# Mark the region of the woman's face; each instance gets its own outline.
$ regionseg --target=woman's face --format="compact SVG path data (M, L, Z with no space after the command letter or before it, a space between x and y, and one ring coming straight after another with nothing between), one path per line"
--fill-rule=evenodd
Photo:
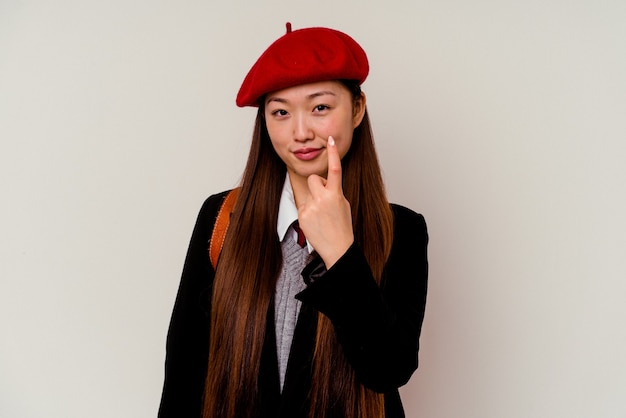
M305 179L312 174L327 177L328 159L326 151L326 145L329 135L334 138L340 155L343 159L350 148L354 129L360 124L365 112L365 98L364 94L354 102L351 92L339 81L325 81L291 87L268 94L265 99L265 118L268 131L274 149L285 164L292 181Z

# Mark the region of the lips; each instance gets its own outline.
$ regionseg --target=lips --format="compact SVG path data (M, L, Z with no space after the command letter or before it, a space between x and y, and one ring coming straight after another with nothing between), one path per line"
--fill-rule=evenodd
M324 148L302 148L293 152L293 153L296 157L297 158L304 161L308 161L314 159L322 153Z

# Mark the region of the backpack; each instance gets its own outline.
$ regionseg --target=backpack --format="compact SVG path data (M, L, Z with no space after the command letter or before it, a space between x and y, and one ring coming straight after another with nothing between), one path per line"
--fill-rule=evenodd
M209 245L209 257L214 270L217 268L217 263L223 246L226 233L230 222L230 218L240 190L240 188L236 188L227 193L221 206L216 218Z

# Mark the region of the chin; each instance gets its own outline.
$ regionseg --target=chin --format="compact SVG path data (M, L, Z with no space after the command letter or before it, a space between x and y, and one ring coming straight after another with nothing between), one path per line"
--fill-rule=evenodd
M299 175L299 176L307 178L311 175L318 175L322 177L326 178L327 174L327 168L325 167L323 168L317 169L313 168L307 169L306 168L299 170L295 171L295 174Z

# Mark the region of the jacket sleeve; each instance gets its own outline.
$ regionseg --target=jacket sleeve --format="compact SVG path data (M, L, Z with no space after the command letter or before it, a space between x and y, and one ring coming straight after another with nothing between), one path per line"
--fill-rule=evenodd
M164 384L158 418L196 418L201 417L202 400L206 373L209 341L210 297L214 271L208 256L208 247L216 215L222 203L224 194L210 196L202 206L193 231L185 261L182 275L170 322L166 345L165 374Z
M425 222L422 216L408 209L394 205L394 239L390 256L384 270L380 286L375 282L370 268L359 246L355 243L329 270L319 274L318 266L311 264L302 272L309 286L297 296L303 303L308 303L329 318L334 326L337 337L359 380L367 387L378 392L389 392L405 384L417 368L418 360L419 339L425 309L428 271L427 252L428 236Z

